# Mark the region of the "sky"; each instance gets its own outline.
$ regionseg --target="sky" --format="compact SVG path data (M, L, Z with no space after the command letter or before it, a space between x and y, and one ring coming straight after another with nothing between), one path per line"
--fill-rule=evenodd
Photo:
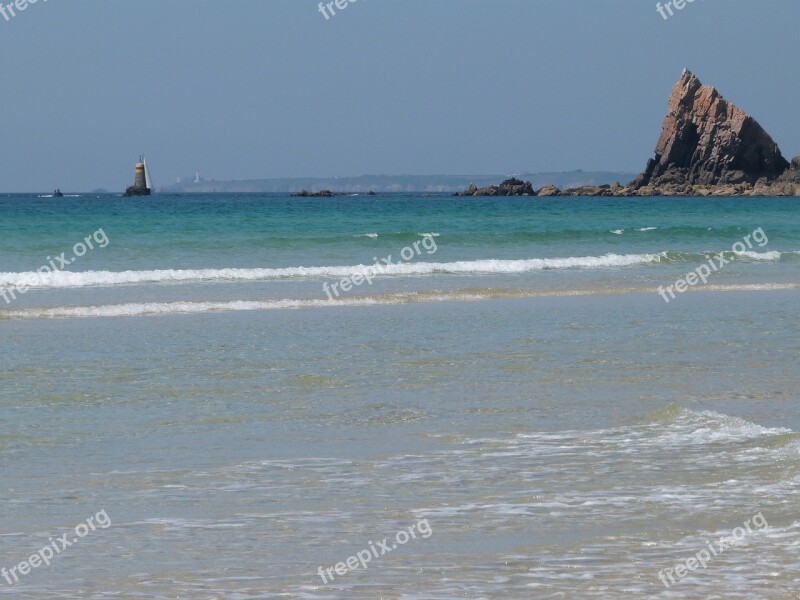
M315 0L40 0L7 20L0 15L0 192L107 189L118 192L133 183L133 166L140 153L146 153L155 184L168 184L199 169L206 179L354 176L364 174L481 174L583 170L641 171L653 153L672 87L685 66L759 121L778 142L787 158L800 154L800 122L797 118L800 3L795 0L696 0L664 21L652 0L359 0L326 19Z

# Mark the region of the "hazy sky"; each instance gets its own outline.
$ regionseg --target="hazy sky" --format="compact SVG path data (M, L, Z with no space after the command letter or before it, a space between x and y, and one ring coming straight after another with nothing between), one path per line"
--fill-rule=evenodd
M653 152L670 91L685 65L762 123L789 157L800 154L800 122L797 118L800 3L796 0L697 0L664 22L651 0L360 0L326 21L314 0L41 0L7 21L0 15L0 110L0 191L88 190L99 187L119 192L133 181L133 164L140 152L146 152L156 185L199 170L209 179L376 174L485 174L517 171L606 170L640 171Z

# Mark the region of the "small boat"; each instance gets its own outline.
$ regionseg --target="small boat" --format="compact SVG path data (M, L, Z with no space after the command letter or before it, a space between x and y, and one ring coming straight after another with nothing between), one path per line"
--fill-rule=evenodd
M134 185L127 188L124 194L124 197L142 196L151 196L152 186L150 179L145 157L140 154L140 159L135 168L135 180Z
M64 195L61 191L59 187L58 189L54 190L53 195L53 197L59 197L57 198L64 197Z

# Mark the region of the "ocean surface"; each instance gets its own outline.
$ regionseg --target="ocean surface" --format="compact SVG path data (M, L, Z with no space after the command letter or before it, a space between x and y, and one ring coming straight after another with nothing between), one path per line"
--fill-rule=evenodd
M353 599L797 598L800 582L800 200L793 198L465 198L401 195L299 199L281 195L192 195L126 199L111 195L0 195L0 569L0 597L43 598ZM361 552L370 561L347 566ZM695 285L676 284L692 272Z

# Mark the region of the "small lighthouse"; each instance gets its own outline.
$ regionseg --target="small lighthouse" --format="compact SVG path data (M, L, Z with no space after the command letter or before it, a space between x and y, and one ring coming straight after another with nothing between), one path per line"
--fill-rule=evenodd
M149 196L151 193L151 189L149 186L149 178L147 172L146 162L143 155L140 156L139 162L135 165L135 180L134 185L127 188L124 197L141 196Z
M135 180L134 187L139 188L146 188L145 167L143 162L137 162L135 169Z

